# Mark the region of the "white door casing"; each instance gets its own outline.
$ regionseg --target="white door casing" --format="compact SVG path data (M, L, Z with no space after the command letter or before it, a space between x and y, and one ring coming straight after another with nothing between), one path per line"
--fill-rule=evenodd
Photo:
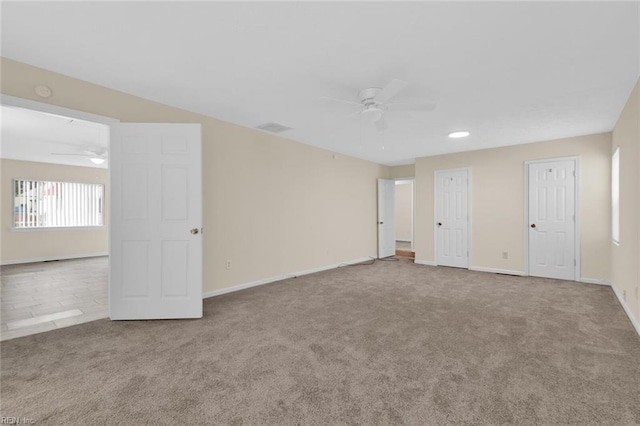
M578 279L576 272L576 185L577 173L576 160L572 159L564 160L551 160L544 162L532 162L527 164L528 182L528 255L529 275L542 277L571 280Z
M436 265L469 268L469 207L468 203L469 187L469 172L466 168L459 170L443 170L435 172L435 220L435 243L436 253Z
M201 130L199 124L162 124L120 123L111 127L110 160L111 203L109 311L112 320L187 318L200 318L202 314L202 251Z
M395 255L396 244L395 241L395 180L378 179L378 258L383 258Z

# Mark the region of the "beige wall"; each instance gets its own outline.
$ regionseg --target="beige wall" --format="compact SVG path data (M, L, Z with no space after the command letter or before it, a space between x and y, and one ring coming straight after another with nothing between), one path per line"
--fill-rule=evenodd
M389 177L394 179L403 178L413 178L415 175L415 164L408 164L410 165L393 166L389 167Z
M275 276L329 265L376 254L376 178L388 176L390 168L340 155L334 158L330 152L290 141L280 137L168 106L3 58L2 63L2 93L42 102L33 92L34 86L41 84L49 86L54 94L47 102L69 108L120 119L124 122L172 122L201 123L203 137L204 291L208 292ZM232 269L225 270L225 260L232 260Z
M472 175L472 234L470 266L523 272L525 267L524 179L525 175L524 161L559 157L580 156L580 219L582 278L610 280L609 242L610 238L610 155L611 133L587 136L491 149L422 158L416 159L416 201L414 224L414 244L417 260L434 261L434 170L470 167ZM509 252L509 259L501 259L504 251Z
M396 184L395 189L395 218L396 240L410 241L412 238L411 232L412 210L413 199L412 201L413 184L409 182L407 183Z
M620 296L626 299L626 303L637 321L640 321L640 303L638 291L640 283L640 141L640 81L635 87L613 131L611 149L611 154L619 145L620 149L620 246L611 243L612 257L612 283Z
M16 178L67 182L96 183L107 185L108 181L108 170L95 168L70 166L1 159L0 164L1 187L0 191L0 210L2 214L0 218L0 263L4 264L22 261L45 259L59 259L80 256L103 254L108 253L108 231L106 227L98 229L52 230L11 230L12 220L12 179ZM109 220L105 216L105 224Z

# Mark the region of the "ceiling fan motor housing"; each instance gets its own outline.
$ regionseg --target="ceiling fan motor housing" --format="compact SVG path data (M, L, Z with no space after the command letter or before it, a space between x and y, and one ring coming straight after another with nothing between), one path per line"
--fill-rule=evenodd
M366 107L368 107L376 104L375 98L381 90L380 88L369 88L363 90L359 93L359 97L361 101L362 104Z
M374 122L380 120L383 114L383 110L379 104L375 100L375 98L381 90L380 88L370 88L362 90L359 94L360 100L364 107L363 111L361 112L361 116L367 118L369 121Z

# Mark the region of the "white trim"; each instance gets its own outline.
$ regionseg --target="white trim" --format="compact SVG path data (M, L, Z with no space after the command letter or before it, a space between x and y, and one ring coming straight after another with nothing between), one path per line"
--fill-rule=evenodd
M585 278L583 277L578 280L578 282L589 284L592 284L608 286L612 286L611 282L607 280L601 279Z
M640 336L640 323L634 316L629 307L622 297L618 291L615 286L612 285L611 287L619 302L622 306L632 325L639 336Z
M463 167L460 168L434 170L434 185L433 190L434 210L433 233L434 255L434 265L437 266L437 225L436 227L437 219L437 177L439 172L450 172L467 171L467 229L468 260L467 269L470 269L470 265L472 264L472 190L472 167Z
M371 256L325 266L292 273L285 274L237 285L217 290L215 290L203 293L203 299L217 296L250 288L279 281L290 278L306 275L337 268L342 266L346 266L373 260L375 258Z
M22 232L45 231L86 231L107 229L107 225L101 225L97 226L84 226L52 227L23 227L25 228L10 227L10 232Z
M411 251L415 253L415 214L416 186L416 182L414 178L412 182L411 207Z
M496 268L492 268L475 266L470 266L468 270L483 272L500 274L513 275L522 276L526 276L526 274L522 271L509 270Z
M120 122L119 119L99 115L71 109L51 104L39 102L2 94L0 96L0 104L10 106L29 109L46 113L59 115L108 125L114 123Z
M29 263L43 262L48 261L63 260L78 259L82 258L99 257L108 256L109 252L100 252L98 253L81 254L58 256L54 256L37 258L19 259L14 260L0 261L0 266L9 265Z
M417 259L413 262L416 264L430 266L437 266L435 261L420 260Z
M524 161L524 250L524 267L525 275L530 276L529 253L529 165L539 163L547 163L563 161L574 161L576 177L574 191L575 211L574 234L574 254L575 258L574 281L580 281L581 259L580 206L580 182L581 178L580 167L580 156L571 156L569 157L562 157L534 160L528 160Z

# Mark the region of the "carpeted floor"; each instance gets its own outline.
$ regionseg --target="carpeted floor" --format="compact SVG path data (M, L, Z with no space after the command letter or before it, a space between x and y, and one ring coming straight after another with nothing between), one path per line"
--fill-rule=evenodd
M203 320L118 322L102 320L1 343L2 415L33 418L41 425L171 424L374 425L484 425L512 424L523 425L640 425L640 340L609 287L543 279L516 277L415 265L405 258L397 262L377 262L371 266L347 267L275 283L206 300Z

